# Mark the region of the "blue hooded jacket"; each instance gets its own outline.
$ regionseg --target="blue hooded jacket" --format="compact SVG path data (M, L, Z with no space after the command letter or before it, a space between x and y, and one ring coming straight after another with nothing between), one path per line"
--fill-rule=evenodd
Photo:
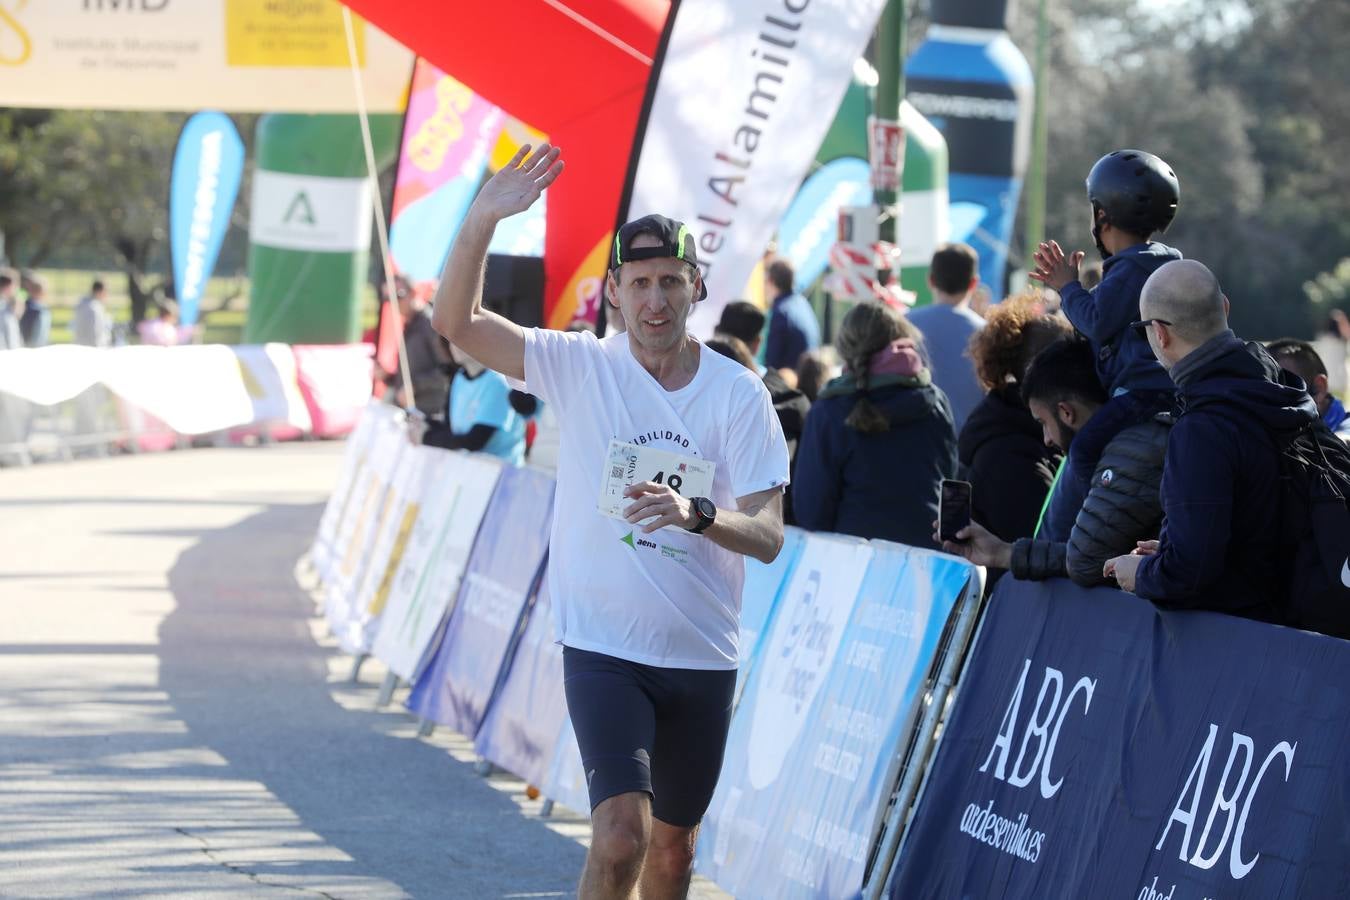
M872 378L869 399L890 420L890 431L866 434L845 424L859 396L851 375L832 380L811 408L797 452L791 490L796 523L809 530L883 539L919 547L934 548L932 523L938 518L941 479L956 477L957 445L950 403L925 369L917 379L898 376Z
M1316 406L1297 377L1284 372L1259 343L1245 344L1228 331L1192 352L1199 362L1187 367L1189 356L1175 367L1183 410L1169 437L1161 489L1164 517L1158 554L1146 558L1137 569L1135 593L1164 607L1218 610L1265 621L1280 621L1280 586L1276 556L1280 513L1276 437L1297 431L1318 419Z
M1074 327L1088 339L1097 358L1096 369L1099 379L1110 396L1124 390L1171 390L1173 386L1166 372L1157 361L1144 335L1132 331L1128 326L1140 318L1139 300L1143 285L1151 274L1166 263L1183 258L1179 251L1158 242L1148 242L1130 247L1107 258L1103 265L1103 280L1094 290L1088 291L1076 280L1065 286L1060 292L1063 311Z

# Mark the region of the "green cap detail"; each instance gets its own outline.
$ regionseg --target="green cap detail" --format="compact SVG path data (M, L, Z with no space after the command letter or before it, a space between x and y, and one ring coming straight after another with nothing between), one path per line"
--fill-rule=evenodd
M631 549L636 549L634 542L633 533L631 530L627 535L620 539L620 541L628 545Z
M686 237L692 237L688 227L682 224L677 237L677 258L684 260L686 259L685 248L685 241Z
M621 232L616 230L615 237L615 248L614 252L615 260L615 268L622 264L621 251L621 239L620 241Z

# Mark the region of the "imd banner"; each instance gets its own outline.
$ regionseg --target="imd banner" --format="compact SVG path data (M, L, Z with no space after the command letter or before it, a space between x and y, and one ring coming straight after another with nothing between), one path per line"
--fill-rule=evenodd
M244 168L244 144L231 119L220 112L201 112L191 117L182 129L173 162L170 193L170 241L176 299L181 325L191 325L197 321L200 300L213 270L231 218Z
M773 0L743 0L739 2L685 2L678 6L647 121L626 219L659 212L685 222L695 235L710 298L694 308L689 329L704 337L711 333L725 304L739 296L817 152L885 2L881 0L825 0L796 4Z
M1003 578L993 596L901 852L890 897L1111 898L1166 900L1344 897L1350 889L1350 691L1350 645L1341 640L1213 613L1157 611L1151 604L1113 589L1082 590L1063 579L1035 584Z
M233 111L352 112L357 108L341 5L337 0L278 1L264 0L4 0L0 10L0 107L191 110L207 107ZM386 113L401 111L412 52L357 17L354 22L358 65L368 110Z

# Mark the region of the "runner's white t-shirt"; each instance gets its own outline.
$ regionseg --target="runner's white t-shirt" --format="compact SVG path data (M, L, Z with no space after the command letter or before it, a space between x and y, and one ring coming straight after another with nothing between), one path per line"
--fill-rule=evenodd
M699 367L690 385L668 392L633 357L626 332L599 341L593 334L525 329L526 390L554 406L561 433L557 471L557 486L547 574L558 640L564 645L658 667L734 670L738 659L738 631L745 558L673 525L644 536L640 528L598 513L597 506L612 439L714 461L716 467L711 498L720 510L736 510L736 498L787 484L789 467L786 443L767 389L754 372L702 346Z

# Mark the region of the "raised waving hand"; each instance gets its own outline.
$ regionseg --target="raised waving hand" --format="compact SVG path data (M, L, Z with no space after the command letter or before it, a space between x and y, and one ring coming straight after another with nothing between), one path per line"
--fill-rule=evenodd
M474 203L478 211L498 221L528 209L541 195L544 190L556 180L563 170L565 164L560 158L560 149L545 143L532 150L528 144L521 147L508 164L492 176L480 191Z

